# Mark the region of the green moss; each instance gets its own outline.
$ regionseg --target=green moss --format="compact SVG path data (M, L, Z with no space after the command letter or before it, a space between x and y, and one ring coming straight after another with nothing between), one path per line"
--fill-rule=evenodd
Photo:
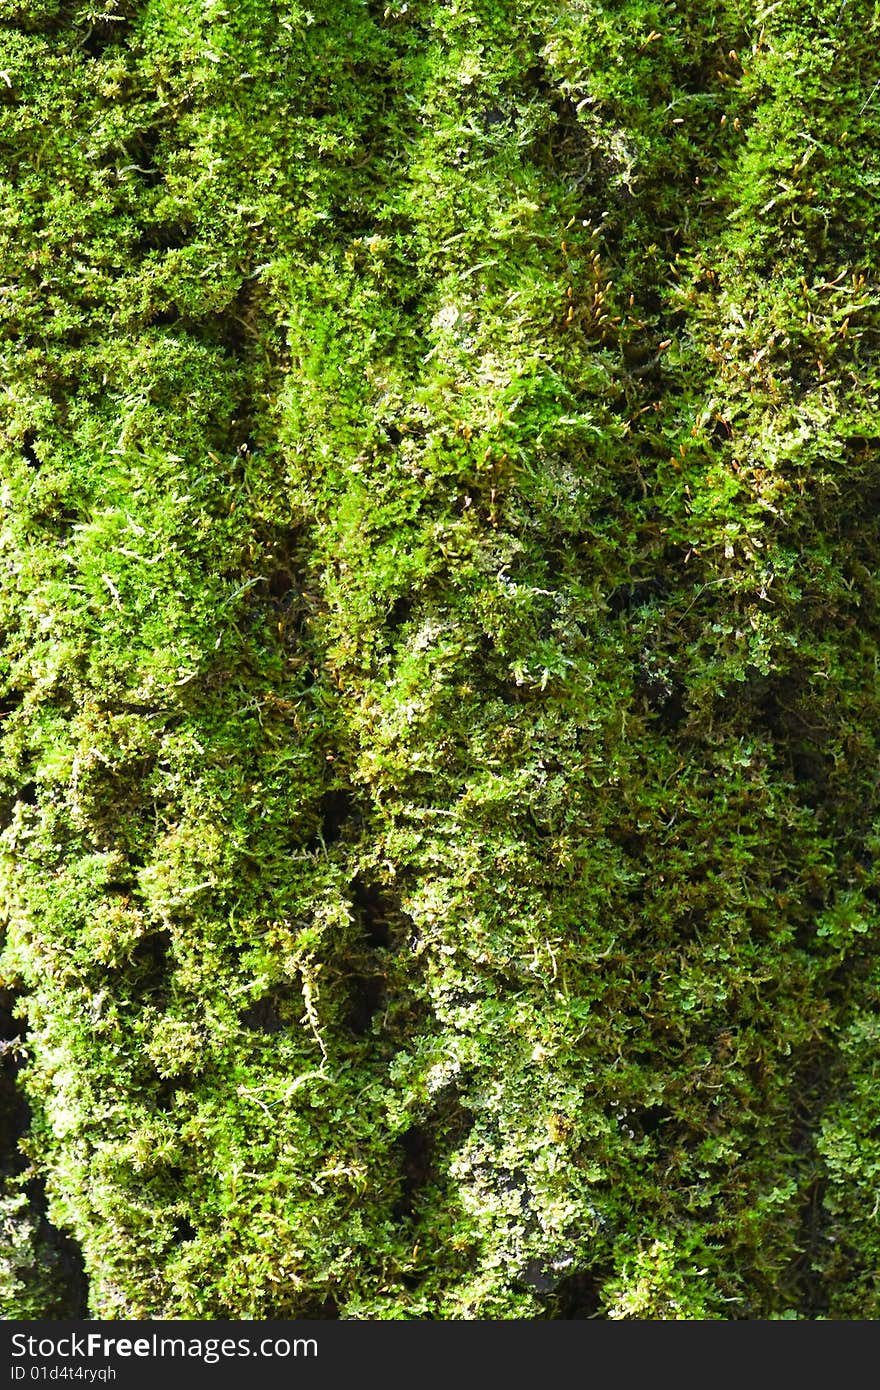
M81 1245L96 1317L766 1318L874 1315L872 1042L877 930L877 486L876 19L872 6L573 4L479 0L210 6L151 0L144 4L0 6L4 297L1 492L4 973L28 1012L29 1154L48 1184L51 1219ZM32 1305L18 1255L3 1305L22 1316Z

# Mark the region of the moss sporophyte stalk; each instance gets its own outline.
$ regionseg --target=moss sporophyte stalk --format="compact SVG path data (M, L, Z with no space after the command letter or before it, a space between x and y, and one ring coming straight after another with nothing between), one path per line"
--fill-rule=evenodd
M880 423L878 400L878 14L873 4L667 0L332 0L214 3L191 0L0 0L0 792L3 929L0 1307L6 1317L137 1319L818 1319L880 1316L878 1004Z

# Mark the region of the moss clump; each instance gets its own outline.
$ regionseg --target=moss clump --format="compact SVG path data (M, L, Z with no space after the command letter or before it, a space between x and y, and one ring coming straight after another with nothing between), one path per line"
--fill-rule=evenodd
M29 1154L46 1180L52 1220L80 1243L98 1317L767 1318L878 1315L875 1144L878 899L878 454L877 17L869 5L578 3L494 0L207 4L0 4L3 283L1 439L4 974L28 1013ZM31 1308L17 1273L5 1299L14 1316Z

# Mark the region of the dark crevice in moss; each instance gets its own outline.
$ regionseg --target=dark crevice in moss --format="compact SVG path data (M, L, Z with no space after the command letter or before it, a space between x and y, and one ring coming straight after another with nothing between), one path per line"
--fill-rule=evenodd
M162 1078L158 1079L154 1076L151 1080L152 1084L152 1102L157 1112L173 1113L180 1096L190 1093L192 1089L192 1082L184 1077Z
M345 837L346 833L354 830L359 819L355 798L351 790L345 787L334 787L323 794L318 803L319 829L317 839L310 842L307 847L313 850L321 846L326 848L335 844Z
M91 60L101 59L110 49L123 47L126 43L128 26L124 19L120 18L103 20L96 19L89 29L77 43L77 48Z
M407 1222L413 1219L419 1197L426 1183L437 1174L434 1165L435 1152L434 1147L435 1140L431 1129L425 1125L414 1125L395 1141L402 1175L398 1198L392 1210L392 1219L397 1222Z
M638 1107L628 1113L628 1122L636 1133L644 1137L650 1137L657 1134L665 1144L668 1138L668 1126L674 1125L675 1119L673 1112L667 1107L660 1103L656 1103L648 1106Z
M187 1244L195 1238L197 1234L196 1228L189 1219L185 1217L181 1217L176 1221L172 1239L175 1246Z
M131 951L126 969L140 998L151 1002L160 1008L165 1008L169 1000L173 967L171 956L172 948L172 936L168 930L164 929L144 935Z
M37 469L42 465L33 447L37 441L37 433L33 430L26 430L23 435L21 444L22 456L30 468Z
M54 1319L85 1319L88 1315L89 1284L79 1244L71 1235L52 1225L46 1214L45 1182L35 1178L26 1187L28 1213L35 1224L33 1231L34 1266L28 1277L28 1288L24 1308L13 1309L11 1315Z
M286 1032L291 1026L281 1010L288 992L279 988L269 992L251 1004L239 1014L240 1025L246 1030L268 1034Z
M797 1253L780 1279L790 1306L796 1306L802 1317L813 1319L827 1316L831 1303L831 1293L823 1267L827 1254L832 1223L824 1203L828 1185L816 1147L816 1138L821 1129L822 1117L830 1097L829 1084L833 1067L833 1056L829 1048L822 1062L814 1062L797 1074L796 1085L798 1093L796 1122L790 1139L790 1148L800 1169L799 1224L792 1243Z
M12 1193L23 1193L28 1205L23 1209L14 1206L4 1212L4 1228L0 1236L0 1256L17 1274L21 1284L18 1303L3 1307L3 1317L77 1318L85 1316L87 1304L87 1284L80 1250L69 1236L55 1228L47 1219L45 1185L41 1178L27 1175L27 1163L18 1143L28 1138L32 1117L20 1083L26 1052L26 1025L17 1015L15 992L0 987L0 1194L7 1204ZM4 1248L12 1235L10 1249Z
M400 921L400 905L397 897L363 875L357 874L351 882L352 901L363 933L371 948L384 948L392 944L392 927Z
M30 1117L27 1104L16 1083L21 1069L25 1028L23 1022L15 1017L15 997L9 989L0 989L0 1171L6 1177L22 1170L23 1160L17 1149L18 1140L27 1132Z
M670 583L662 576L653 576L649 578L637 579L617 586L607 595L606 602L610 610L614 615L636 613L653 604L660 602L670 591Z
M559 1281L553 1292L552 1300L548 1301L546 1316L564 1320L582 1320L593 1319L601 1315L601 1293L611 1271L607 1269L599 1271L592 1269L576 1271L566 1275Z
M421 1122L413 1125L394 1141L393 1149L400 1175L398 1193L391 1215L395 1222L404 1225L417 1221L423 1209L430 1209L433 1202L448 1184L447 1167L451 1153L464 1142L473 1125L473 1115L462 1103L461 1092L454 1087L448 1089Z
M147 222L144 226L137 243L133 248L134 254L139 258L148 256L152 252L166 253L175 250L180 250L189 245L193 237L193 227L189 224L170 222L161 222L151 223Z
M387 1002L387 983L384 973L378 972L371 974L356 970L347 975L347 1003L344 1019L346 1029L356 1037L363 1037L372 1031L375 1019Z

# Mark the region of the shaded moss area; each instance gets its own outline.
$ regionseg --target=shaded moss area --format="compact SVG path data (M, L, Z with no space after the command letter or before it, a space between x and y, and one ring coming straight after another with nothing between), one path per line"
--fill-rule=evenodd
M568 0L261 3L0 3L0 256L3 260L0 413L3 978L28 1015L21 1085L31 1129L2 1171L45 1181L49 1220L82 1251L91 1314L105 1318L872 1318L880 1315L878 1268L878 592L880 465L876 184L879 20L874 6ZM40 1291L49 1255L21 1260L3 1292L5 1316L67 1314Z

